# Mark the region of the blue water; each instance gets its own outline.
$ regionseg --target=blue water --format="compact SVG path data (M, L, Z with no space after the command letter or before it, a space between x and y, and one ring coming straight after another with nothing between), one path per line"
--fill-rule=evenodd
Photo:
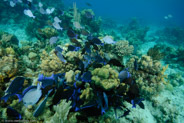
M110 18L115 21L119 23L127 22L130 18L135 17L142 20L145 23L151 23L164 24L171 23L177 25L184 26L184 18L183 14L184 10L183 4L184 6L184 1L182 0L64 0L65 5L72 5L73 2L76 2L78 7L82 9L83 8L89 8L93 9L96 15L105 18ZM169 14L173 15L173 18L169 20L164 20L164 16L168 15ZM89 3L93 6L89 7L87 6L86 3Z

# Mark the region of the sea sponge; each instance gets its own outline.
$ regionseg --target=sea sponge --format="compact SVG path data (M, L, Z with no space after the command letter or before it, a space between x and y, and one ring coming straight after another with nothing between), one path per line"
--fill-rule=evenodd
M96 86L97 86L106 91L114 89L118 87L120 83L120 80L118 78L118 73L114 70L111 68L110 69L110 65L107 65L101 68L97 68L92 71L92 80Z
M132 54L134 49L133 45L129 45L129 42L125 40L120 40L122 41L119 41L114 44L114 48L112 52L116 55L121 58L124 56Z

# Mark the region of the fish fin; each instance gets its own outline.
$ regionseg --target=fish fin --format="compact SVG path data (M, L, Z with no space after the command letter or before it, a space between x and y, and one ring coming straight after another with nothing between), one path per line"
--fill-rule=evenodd
M23 98L23 95L19 94L14 94L18 97L19 101L20 102L21 102Z

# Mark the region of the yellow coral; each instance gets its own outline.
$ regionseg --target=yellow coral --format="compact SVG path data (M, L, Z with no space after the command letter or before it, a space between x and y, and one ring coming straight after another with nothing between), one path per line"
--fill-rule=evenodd
M92 79L95 85L103 89L104 90L109 90L114 89L118 87L120 83L120 80L118 78L118 73L111 68L110 69L110 65L107 65L101 68L97 68L92 71Z
M10 47L5 49L7 55L15 55L15 52L13 48Z

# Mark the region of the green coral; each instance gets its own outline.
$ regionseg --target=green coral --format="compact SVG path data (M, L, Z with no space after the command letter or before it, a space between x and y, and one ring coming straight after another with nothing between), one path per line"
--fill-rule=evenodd
M114 89L118 87L120 83L120 80L118 78L118 73L109 66L111 65L107 65L101 68L97 68L92 71L92 80L96 86L97 86L106 91L108 91Z
M63 100L56 106L54 106L55 114L51 117L50 121L46 121L46 123L48 122L49 123L66 123L67 121L67 117L71 108L71 101L67 102L65 101L67 100Z

